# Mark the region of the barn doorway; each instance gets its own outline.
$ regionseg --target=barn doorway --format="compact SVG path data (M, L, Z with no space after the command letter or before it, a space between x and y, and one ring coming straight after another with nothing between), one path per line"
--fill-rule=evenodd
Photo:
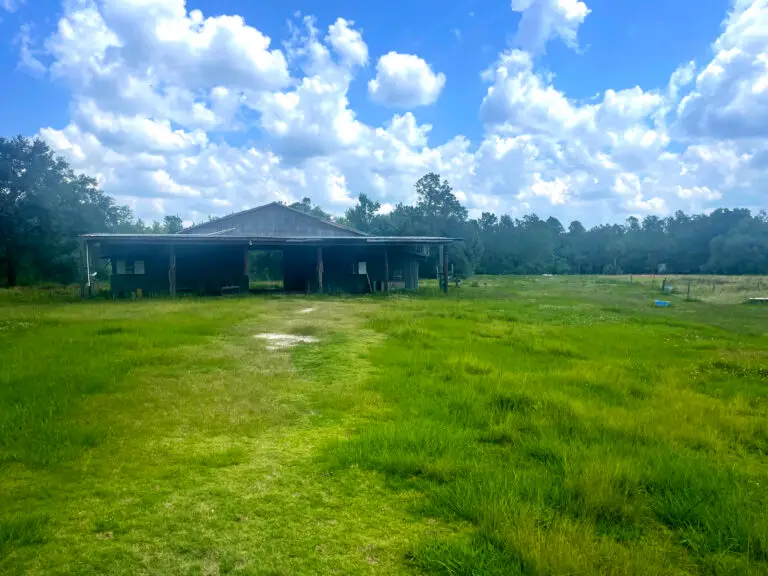
M284 291L284 264L282 251L276 250L251 250L249 253L249 290L252 292L263 292Z

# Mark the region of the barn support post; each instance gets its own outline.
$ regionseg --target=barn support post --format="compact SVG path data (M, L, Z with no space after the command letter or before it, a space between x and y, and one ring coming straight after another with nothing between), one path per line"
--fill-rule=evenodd
M89 256L87 244L87 240L83 238L79 239L80 257L80 285L81 298L85 299L90 295L89 292Z
M442 272L443 290L447 295L448 289L448 265L445 245L440 244L440 258L442 266Z
M390 290L390 284L389 261L389 251L385 247L384 255L385 273L385 277L384 290L389 293Z
M323 294L323 279L324 273L323 252L322 247L317 247L317 263L318 285L318 292Z
M171 244L169 248L170 253L169 256L169 293L171 298L176 298L176 256L175 245Z
M245 286L241 286L241 292L246 292L247 294L250 290L250 274L251 270L249 254L250 243L244 245L243 251L244 265L244 270L243 281L245 282Z
M404 271L404 276L405 290L414 291L418 290L418 278L419 272L418 267L418 263L419 262L412 258L407 260Z

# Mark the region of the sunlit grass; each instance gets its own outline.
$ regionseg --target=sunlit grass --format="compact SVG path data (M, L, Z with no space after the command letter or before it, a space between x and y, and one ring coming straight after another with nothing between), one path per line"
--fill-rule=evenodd
M655 309L658 288L610 278L476 278L445 297L428 284L419 296L316 298L275 296L124 302L55 302L36 293L0 294L0 574L316 574L320 573L553 574L760 574L768 572L768 307L685 300L685 293L673 292L671 309ZM272 352L253 335L266 332L313 336L320 342Z
M326 452L331 468L361 467L387 474L394 489L418 489L426 495L420 513L470 523L475 529L456 538L432 538L415 544L410 561L426 571L449 574L626 573L630 574L761 573L768 569L768 461L768 398L767 313L739 306L722 308L674 297L673 309L653 309L654 291L599 279L549 278L502 279L481 277L457 299L441 304L417 299L379 307L372 325L390 337L374 351L373 364L387 367L369 384L393 406L389 414L364 426L353 439L337 443Z

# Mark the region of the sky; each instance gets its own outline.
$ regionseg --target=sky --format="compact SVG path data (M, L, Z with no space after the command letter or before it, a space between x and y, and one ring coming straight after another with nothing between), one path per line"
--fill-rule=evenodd
M486 211L520 217L530 213L593 225L636 217L710 211L718 207L768 209L768 0L486 0L361 2L357 0L63 0L0 0L0 134L43 138L78 171L96 177L103 189L147 221L175 213L188 223L274 201L295 201L305 197L339 215L363 193L381 202L384 213L399 202L415 202L414 182L429 171L443 175L474 218Z

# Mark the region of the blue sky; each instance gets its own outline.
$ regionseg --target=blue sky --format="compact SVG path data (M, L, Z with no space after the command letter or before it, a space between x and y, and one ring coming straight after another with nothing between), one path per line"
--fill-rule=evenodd
M151 0L0 0L0 67L8 83L0 95L0 118L4 135L42 136L78 169L99 177L103 187L146 219L176 212L187 220L234 211L266 201L307 196L339 213L362 191L386 204L413 200L413 182L426 171L438 171L452 182L457 194L475 216L485 210L517 216L530 212L596 223L677 210L704 211L721 205L766 208L764 164L767 121L768 0L488 0L363 2L348 0L279 2Z

